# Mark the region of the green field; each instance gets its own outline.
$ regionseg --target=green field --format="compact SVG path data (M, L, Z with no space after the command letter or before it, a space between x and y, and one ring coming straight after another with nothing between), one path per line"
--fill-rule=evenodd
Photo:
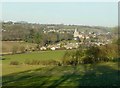
M34 59L43 61L54 60L58 60L62 58L64 54L65 51L59 50L55 51L45 51L33 52L24 54L6 55L2 57L6 59L1 61L3 62L3 70L3 72L2 70L3 76L3 86L35 86L44 87L42 86L49 87L47 86L54 88L52 87L65 86L100 86L98 85L105 86L112 86L110 85L116 86L120 86L119 82L120 80L118 76L118 71L119 71L117 62L105 62L97 64L90 64L74 66L49 66L33 65L29 65L21 64L25 61L28 60L32 60ZM18 61L22 63L18 65L10 65L11 60L12 61Z
M22 54L8 55L3 56L3 58L6 60L2 60L3 66L3 75L6 74L13 73L11 72L23 71L29 69L41 67L42 66L35 66L37 65L33 66L35 65L31 66L29 64L29 66L24 64L25 61L33 61L31 60L45 61L58 60L62 59L65 51L63 50L59 50L55 51L37 51L29 53ZM15 65L10 65L10 61L11 63L13 61L17 61L21 64L20 65L14 66ZM14 69L11 69L12 68Z
M13 62L15 60L21 62L28 60L58 60L62 58L65 52L65 50L57 50L55 51L37 51L29 53L22 54L8 55L2 56L7 60L2 61L4 62L8 62L12 60Z

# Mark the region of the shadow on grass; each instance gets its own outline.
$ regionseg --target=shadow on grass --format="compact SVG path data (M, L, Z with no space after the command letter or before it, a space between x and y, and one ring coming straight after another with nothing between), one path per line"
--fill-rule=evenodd
M12 74L5 76L3 76L3 87L8 86L37 86L42 87L55 88L61 86L71 86L75 87L84 86L120 86L119 82L120 82L119 70L115 70L108 66L102 65L89 65L91 66L85 65L81 65L80 67L84 70L80 71L81 69L80 70L79 66L69 66L68 68L63 66L55 67L48 67L34 70L30 70L18 73ZM69 71L68 69L69 67ZM59 69L60 68L62 69Z
M92 67L95 65L91 66L91 67L93 71L92 71L86 67L85 68L85 72L81 79L76 80L79 81L79 85L77 86L87 86L85 85L90 86L120 86L119 82L120 82L119 70L115 70L107 66L102 66Z
M81 76L79 72L79 74L75 72L78 72L75 70L77 70L75 67L73 74L64 75L59 79L56 81L51 85L50 84L50 88L51 88L55 87L54 88L62 84L62 86L66 85L66 83L67 83L67 86L79 87L82 86L120 86L120 78L119 73L120 71L116 70L114 70L111 68L107 66L99 66L95 67L95 65L91 65L90 67L85 65L83 66L84 70L83 76L82 74ZM69 79L70 81L68 81ZM67 81L69 82L65 82Z

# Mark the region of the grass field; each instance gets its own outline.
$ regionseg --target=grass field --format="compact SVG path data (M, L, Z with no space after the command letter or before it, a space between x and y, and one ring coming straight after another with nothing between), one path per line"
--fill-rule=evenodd
M65 52L65 50L58 50L54 51L37 51L29 53L20 54L10 55L6 55L2 57L6 59L4 60L2 61L6 63L10 61L15 61L13 60L21 62L28 60L58 60L62 58Z
M30 69L25 71L20 72L12 73L8 75L4 75L3 78L3 86L13 86L17 87L18 86L39 86L40 88L44 86L46 87L50 86L49 87L53 88L60 86L76 86L74 87L81 86L120 86L119 81L120 83L120 79L118 77L118 70L117 63L99 63L101 64L91 65L87 64L89 65L70 66L55 66L43 67L34 69Z
M26 61L30 61L34 60L45 61L54 60L58 60L62 59L63 56L65 51L63 50L58 50L56 51L37 51L29 53L22 54L8 55L3 56L3 58L6 60L2 60L3 66L3 75L6 74L8 74L14 72L14 69L17 69L15 71L15 72L19 71L23 71L25 69L26 70L32 68L30 69L35 68L41 67L39 66L35 66L37 65L33 66L24 65L25 60ZM10 65L11 60L12 61L18 61L20 63L22 64L16 66L12 65ZM25 68L22 69L22 68L23 66ZM17 70L19 68L21 68L21 69ZM9 69L12 68L13 68L13 69Z
M23 62L27 60L32 60L34 59L43 61L54 60L58 60L62 58L64 54L65 51L59 50L55 51L37 51L29 53L24 54L6 55L2 57L6 59L1 61L3 62L3 63L2 67L3 71L2 70L3 76L2 74L3 80L3 86L35 86L44 87L42 86L48 87L48 86L52 88L54 87L63 86L76 86L74 87L83 86L112 86L110 85L116 86L120 86L119 82L120 80L118 74L119 71L117 62L111 62L95 64L90 65L90 64L75 66L50 66L32 65L27 65L23 64L15 65L10 65L10 62L13 61L18 61L22 63Z

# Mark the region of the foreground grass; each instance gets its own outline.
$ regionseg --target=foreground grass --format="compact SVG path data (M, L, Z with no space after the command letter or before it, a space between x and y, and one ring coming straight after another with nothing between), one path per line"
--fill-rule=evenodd
M16 88L16 86L36 86L43 87L43 86L47 87L51 87L68 86L76 86L74 87L83 86L120 86L119 82L120 80L118 74L119 73L118 64L117 62L110 62L104 63L106 62L95 64L91 64L75 66L53 66L31 65L27 65L22 63L27 60L38 60L43 61L54 60L58 60L62 58L64 54L65 51L59 50L57 51L41 51L23 54L7 55L2 57L6 59L4 60L2 60L2 66L3 72L2 70L3 83L3 87L9 86L13 86ZM22 64L17 65L10 65L11 60L12 61L18 61Z
M68 86L102 86L120 86L119 81L120 83L120 79L118 77L118 71L119 71L118 67L118 63L109 62L107 63L102 63L90 65L90 64L85 65L73 66L49 66L40 68L25 70L27 71L19 71L15 73L11 73L3 76L3 87L8 86L36 86L43 87L43 86L47 87L51 87ZM25 67L19 67L21 68L15 68L17 69L21 69Z
M16 73L24 71L36 69L44 67L40 65L15 65L3 64L2 67L2 76L4 76L10 74Z

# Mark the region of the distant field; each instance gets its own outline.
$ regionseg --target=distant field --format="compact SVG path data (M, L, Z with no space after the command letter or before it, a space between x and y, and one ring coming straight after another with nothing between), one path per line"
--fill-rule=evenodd
M20 62L27 60L58 60L62 58L65 52L65 50L57 50L55 51L37 51L29 53L20 54L10 55L6 55L2 57L6 59L4 60L2 61L4 62L15 61L13 60L17 61L21 61Z
M17 46L19 48L22 46L26 47L24 48L32 47L36 47L36 44L24 42L22 41L2 41L2 53L7 53L12 52L12 48L15 46Z

